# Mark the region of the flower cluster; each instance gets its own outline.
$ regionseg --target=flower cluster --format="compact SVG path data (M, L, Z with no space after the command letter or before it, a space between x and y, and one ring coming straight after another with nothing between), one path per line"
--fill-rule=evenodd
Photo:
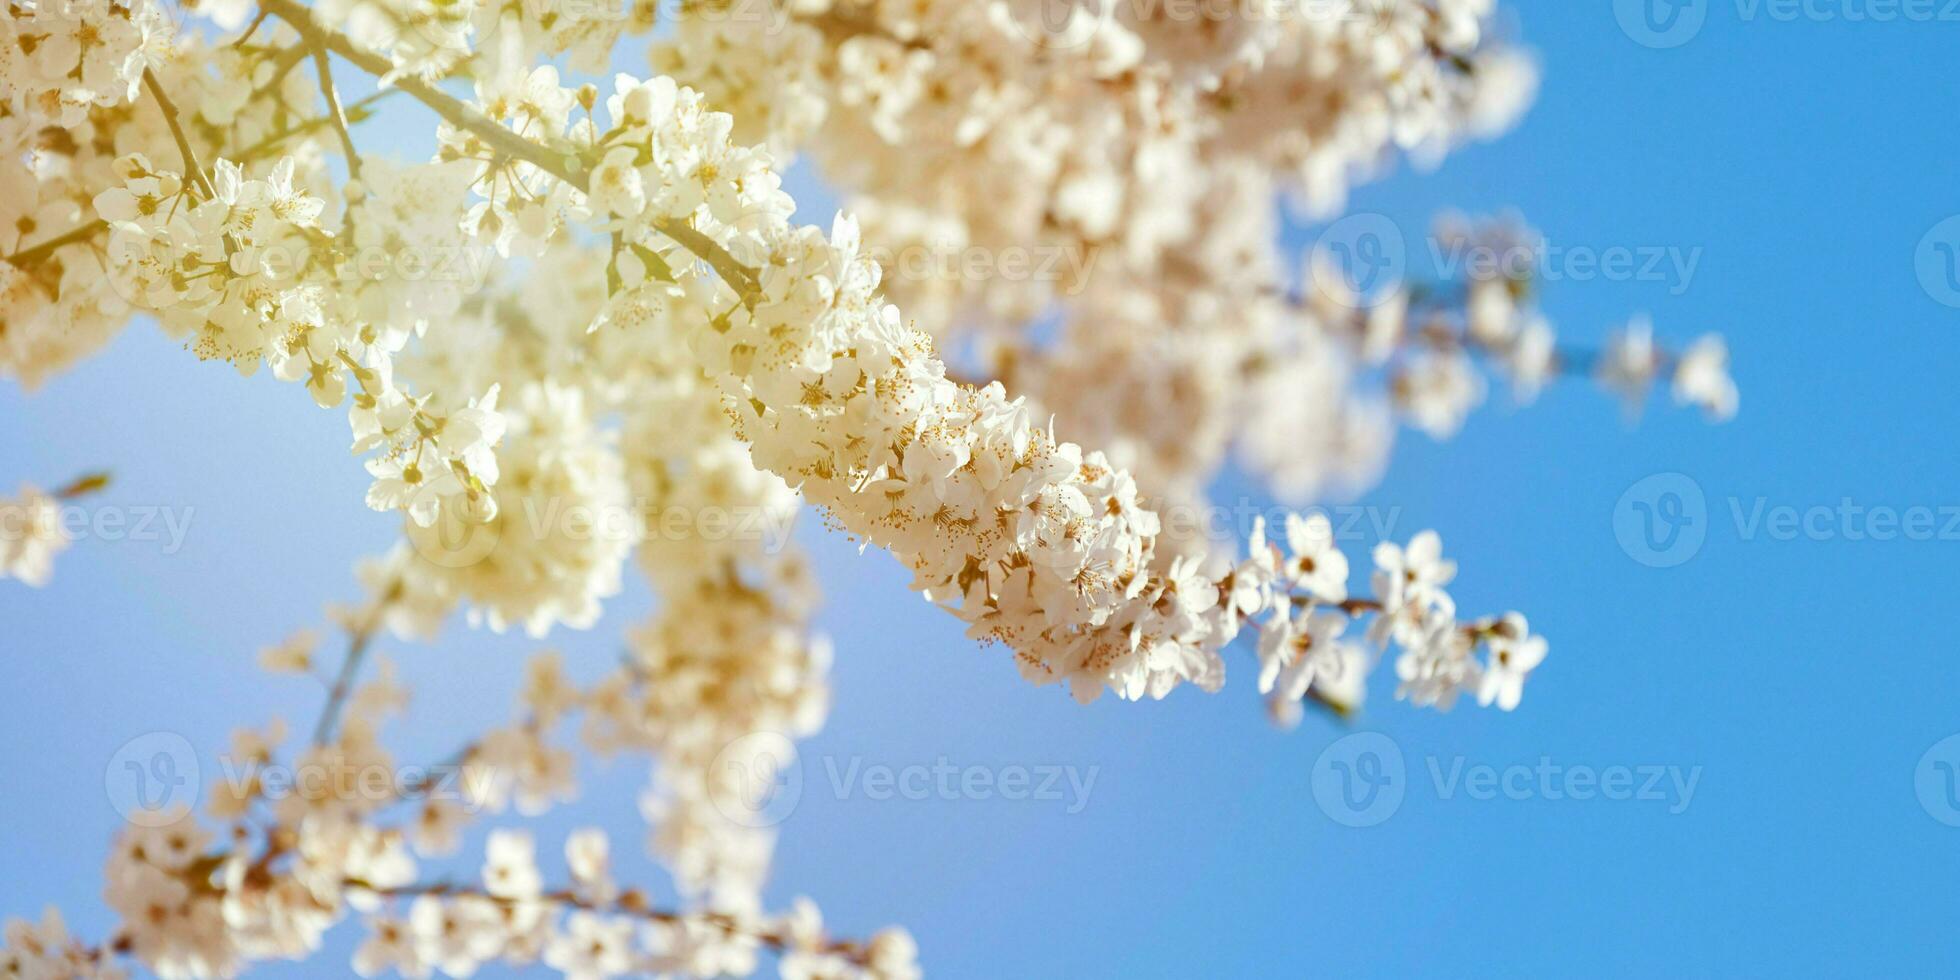
M702 110L699 96L662 78L648 83L621 76L608 106L612 126L595 137L606 157L588 176L590 212L616 237L620 286L593 329L632 331L667 318L699 324L688 339L697 362L721 387L734 422L760 466L785 477L847 530L893 552L914 571L914 588L967 620L975 638L1009 645L1024 675L1040 683L1063 681L1085 702L1109 688L1125 698L1161 697L1186 680L1215 690L1225 679L1219 650L1233 639L1243 616L1263 611L1233 609L1189 558L1156 559L1159 518L1140 502L1136 481L1100 453L1081 449L1037 425L1025 400L1010 400L998 382L979 388L949 380L929 338L880 298L880 266L863 257L855 223L841 217L831 233L791 226L766 153L733 147L726 116ZM683 218L715 248L704 263L662 257Z
M302 383L322 407L346 401L350 377L357 388L350 415L356 453L376 452L366 465L375 479L367 499L377 509L402 509L423 527L432 524L445 505L475 520L495 511L488 497L499 472L490 448L501 438L505 422L495 413L496 389L452 413L436 415L393 383L392 360L409 331L379 328L359 313L361 292L334 291L316 277L315 246L331 249L333 239L317 224L325 204L294 185L294 161L283 158L264 179L248 179L237 165L219 159L208 179L194 173L189 186L176 171L156 168L140 153L117 161L122 185L105 190L94 201L95 210L111 225L109 271L135 305L155 312L164 331L183 340L200 359L226 361L248 376L264 364L280 380Z
M600 830L579 830L565 842L568 883L548 887L530 833L492 829L475 881L422 877L425 869L457 853L466 824L512 807L533 815L574 794L569 755L553 735L568 718L587 712L586 741L606 751L652 751L665 767L706 771L706 759L674 734L687 716L652 713L675 696L641 689L686 684L688 669L663 666L650 650L629 672L582 691L567 681L557 654L542 654L531 663L518 723L483 734L442 767L400 767L380 741L382 727L410 703L385 660L377 678L355 685L348 682L399 596L384 595L338 615L349 635L350 654L310 743L296 750L288 779L271 780L289 738L281 721L234 734L225 779L206 803L211 825L184 808L132 811L105 864L105 899L122 921L113 938L97 947L70 938L54 911L40 925L9 923L0 959L13 976L67 978L122 976L118 958L130 957L161 977L232 977L256 961L309 957L334 925L359 916L369 932L352 959L358 975L469 976L485 963L543 964L572 977L598 978L652 973L697 976L749 975L765 950L777 954L784 977L917 978L916 948L903 929L888 929L863 942L828 935L815 904L804 898L779 915L760 911L760 878L708 891L690 877L705 859L702 845L683 839L700 830L700 814L689 814L659 836L680 838L686 849L664 853L684 891L703 902L674 910L657 907L644 890L618 884L609 867L610 843ZM773 686L809 706L798 710L805 730L821 719L820 685L777 669L746 683ZM304 632L268 652L269 667L309 670L315 639ZM742 653L730 646L713 682L743 685L728 669ZM745 717L759 725L786 720L753 708ZM666 737L618 739L621 730L650 735L657 721ZM741 616L751 620L768 612L751 605ZM454 782L436 776L445 769L462 773ZM677 625L695 609L674 610Z
M30 388L102 346L128 318L130 302L107 271L106 222L94 213L93 198L125 181L115 162L131 152L158 157L179 152L164 114L137 90L145 84L175 92L192 123L175 131L199 155L221 143L238 148L237 158L258 162L297 142L279 104L294 96L291 73L279 74L269 50L248 44L211 51L192 37L174 36L154 3L118 4L105 1L9 6L0 19L0 72L6 73L0 115L0 178L8 191L0 197L0 305L7 328L0 331L0 376L14 376ZM63 31L50 35L47 25L59 21Z
M1506 377L1518 402L1532 401L1551 377L1563 371L1592 371L1601 385L1637 411L1656 381L1672 370L1671 389L1677 403L1699 406L1714 422L1732 418L1738 407L1738 390L1728 371L1727 346L1718 334L1703 335L1677 355L1657 346L1649 319L1636 316L1597 353L1561 346L1549 320L1532 304L1540 236L1511 218L1475 223L1454 214L1439 218L1433 238L1445 251L1498 258L1491 263L1467 263L1463 281L1412 287L1397 285L1381 296L1359 297L1325 252L1315 254L1306 276L1307 303L1335 330L1353 361L1388 371L1392 405L1412 424L1438 439L1452 436L1488 390L1473 361L1480 357L1493 363Z
M483 513L446 513L428 528L409 523L405 545L398 546L418 589L454 601L464 601L496 631L521 623L532 636L542 637L557 623L584 629L598 619L601 600L619 592L624 559L640 537L637 516L628 506L620 459L593 425L580 391L547 383L525 386L504 413L512 424L494 458L499 479Z
M117 3L106 0L35 0L15 6L0 24L0 77L5 79L11 102L32 107L37 115L65 128L80 123L92 108L108 108L134 99L140 86L147 50L166 42L169 33L161 6L148 2Z
M258 771L401 772L380 736L410 700L388 667L360 678L381 637L433 638L459 610L494 630L592 627L633 561L660 601L611 671L582 685L552 652L532 660L516 718L461 745L462 793L422 780L278 787L249 774L191 812L137 813L107 860L105 899L122 924L95 947L69 938L58 915L7 927L0 971L57 978L115 976L129 959L163 977L231 977L257 961L310 957L337 923L366 920L356 973L468 976L487 963L541 964L570 976L749 975L769 952L785 977L914 978L916 949L901 929L858 941L830 936L814 903L768 912L761 896L779 838L760 786L827 717L831 646L814 628L818 591L788 531L806 501L834 527L901 560L917 593L960 618L974 640L1007 648L1023 676L1087 700L1219 689L1242 634L1276 719L1359 709L1372 670L1391 659L1399 698L1445 710L1463 697L1511 711L1548 648L1521 615L1459 617L1437 534L1376 546L1368 589L1356 590L1324 516L1252 527L1249 546L1189 537L1158 515L1196 503L1233 454L1289 501L1367 486L1382 472L1397 418L1445 437L1486 394L1481 357L1528 399L1557 372L1587 372L1633 401L1660 384L1719 419L1738 406L1719 337L1671 353L1637 320L1596 353L1560 345L1536 309L1532 282L1502 275L1366 297L1344 291L1319 253L1292 277L1278 199L1323 216L1397 156L1423 163L1506 128L1532 95L1536 69L1495 30L1493 0L1160 5L990 0L688 2L651 48L651 74L587 80L655 22L653 2L479 3L472 0L210 0L193 6L210 23L178 34L150 0L31 0L0 13L0 372L31 387L98 348L138 311L198 358L300 384L321 407L346 405L372 508L405 515L403 540L357 568L369 600L335 613L349 646L310 741L291 747L283 723L237 733L230 754ZM671 874L675 908L614 880L608 837L582 830L563 843L568 881L548 885L534 836L494 826L479 870L437 872L479 817L532 816L576 798L577 750L645 761L647 849ZM0 504L0 575L41 585L62 546L56 503L94 483ZM360 153L354 133L384 97L435 115L433 160L403 163ZM808 156L861 217L799 225L778 165ZM261 653L268 670L313 674L319 640L304 632ZM1446 234L1512 243L1521 229L1462 225ZM372 82L371 94L345 100L335 65ZM943 254L1001 259L977 274Z
M1460 141L1499 134L1534 96L1533 61L1496 31L1489 0L1206 4L931 2L898 5L819 1L743 11L711 5L685 9L674 36L655 43L652 62L735 116L736 138L809 154L844 191L886 264L889 295L945 347L971 352L962 379L999 379L1077 442L1102 448L1112 463L1134 472L1153 504L1197 507L1235 443L1246 466L1290 503L1365 489L1381 476L1393 435L1393 409L1436 436L1453 432L1486 386L1451 352L1405 352L1383 399L1372 391L1373 367L1342 344L1357 308L1287 302L1275 196L1289 197L1311 214L1328 214L1397 152L1431 163ZM1548 335L1533 331L1497 354L1518 362L1522 392L1557 367ZM961 265L961 257L1033 256L1028 269ZM1487 319L1496 309L1459 300L1451 317ZM1719 407L1721 382L1709 379L1697 400ZM1207 543L1175 541L1163 553L1201 554ZM1401 324L1392 308L1374 317L1377 332ZM944 263L906 261L918 255L953 257Z
M1470 694L1481 704L1513 710L1520 701L1524 681L1546 656L1546 640L1529 634L1525 619L1518 613L1460 623L1454 602L1443 588L1455 577L1455 563L1442 558L1440 537L1430 530L1417 534L1406 547L1384 541L1373 552L1372 599L1349 594L1347 558L1334 546L1332 526L1325 516L1288 517L1282 547L1266 540L1263 524L1254 528L1250 554L1219 584L1228 604L1258 628L1259 689L1271 697L1275 717L1288 724L1298 719L1300 702L1309 697L1344 714L1357 709L1364 698L1366 676L1383 651L1396 647L1397 697L1447 711L1461 695ZM1350 625L1363 616L1373 617L1363 635L1349 634Z
M1354 397L1352 372L1330 356L1328 323L1262 297L1282 268L1274 198L1286 195L1316 214L1337 210L1349 189L1398 153L1433 161L1456 143L1505 130L1536 89L1532 61L1492 32L1489 0L1202 4L935 2L896 4L822 1L763 5L768 17L707 5L684 9L675 34L654 44L653 66L697 88L735 119L737 139L808 153L843 191L881 255L1034 256L1028 271L974 272L954 261L922 273L903 260L887 262L890 296L944 345L975 348L972 379L996 378L1058 419L1067 435L1136 473L1152 501L1195 502L1237 438L1277 490L1300 500L1378 477L1387 433L1372 405ZM1288 466L1264 466L1267 438L1284 443ZM1155 397L1111 410L1141 389Z
M39 923L18 919L9 920L0 936L0 974L37 980L122 980L128 974L95 950L70 935L58 910L51 907L46 909Z

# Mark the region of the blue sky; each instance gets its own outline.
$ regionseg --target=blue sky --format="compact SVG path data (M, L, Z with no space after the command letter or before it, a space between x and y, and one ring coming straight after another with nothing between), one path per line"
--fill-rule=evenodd
M963 641L957 622L909 596L893 562L801 525L831 586L822 624L839 647L831 723L805 746L803 794L784 831L771 898L811 893L845 932L903 921L919 937L928 971L953 976L1503 973L1597 975L1944 972L1960 949L1944 902L1960 866L1960 828L1936 775L1958 762L1960 669L1952 649L1960 464L1950 449L1960 320L1937 259L1960 233L1927 234L1960 210L1951 56L1960 21L1852 19L1883 2L1815 0L1784 21L1772 0L1703 0L1699 30L1666 50L1639 43L1608 3L1526 0L1509 5L1546 72L1540 100L1515 134L1453 156L1438 174L1400 173L1356 194L1353 206L1420 229L1438 209L1520 210L1556 244L1575 249L1670 249L1700 256L1691 279L1548 283L1543 304L1566 338L1594 342L1633 312L1650 311L1663 337L1725 332L1743 393L1741 417L1722 427L1658 404L1634 427L1589 384L1555 386L1532 408L1486 407L1452 443L1405 435L1384 484L1358 502L1393 518L1397 537L1434 526L1464 568L1453 591L1468 612L1522 608L1554 646L1519 712L1422 713L1393 702L1382 682L1354 730L1320 718L1282 734L1263 722L1242 653L1224 694L1084 708L1019 681L1005 657ZM344 454L345 421L270 381L229 378L137 325L102 356L32 397L1 388L0 482L55 481L99 465L118 473L102 502L192 515L179 550L158 541L86 541L62 557L50 589L0 585L0 735L9 765L0 818L0 915L60 905L80 932L102 932L99 866L117 817L104 794L105 768L132 736L169 731L214 752L233 726L281 713L298 726L313 717L318 689L256 672L253 652L354 594L349 562L387 545L394 523L362 506L363 474ZM445 755L457 731L504 719L529 641L456 631L433 648L388 646L419 699L394 741L406 759ZM838 793L831 772L938 763L962 767L1068 767L1088 787L1057 799L877 800L860 784ZM1374 827L1346 827L1315 801L1315 774L1351 752L1350 730L1382 732L1403 758L1400 806ZM1700 504L1700 543L1668 568L1641 563L1615 526L1659 493ZM540 823L547 851L580 824L636 834L637 767L590 770L585 801ZM598 673L651 601L630 587L593 632L552 637L585 677ZM1574 771L1630 777L1627 799L1569 799ZM1517 766L1519 792L1472 793L1472 773ZM1908 519L1925 508L1931 528L1878 541L1881 508ZM1229 479L1220 498L1263 498Z

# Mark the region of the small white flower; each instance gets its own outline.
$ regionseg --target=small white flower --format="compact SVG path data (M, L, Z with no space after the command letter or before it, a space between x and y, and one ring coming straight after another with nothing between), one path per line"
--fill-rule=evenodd
M70 538L62 523L59 505L55 499L30 486L23 486L16 501L0 501L0 579L13 578L33 587L43 587L51 579L53 557L70 545Z
M1249 617L1259 615L1272 604L1274 584L1279 578L1278 550L1266 540L1264 517L1257 517L1249 537L1247 558L1234 569L1230 577L1227 601L1231 610L1239 616Z
M1711 334L1698 339L1681 355L1673 377L1672 393L1677 404L1692 404L1700 407L1711 421L1727 421L1735 416L1739 402L1738 389L1728 370L1729 357L1726 345L1721 336Z
M1402 342L1407 324L1409 297L1405 290L1397 288L1376 302L1367 310L1359 352L1360 359L1365 363L1373 365L1385 364Z
M545 652L535 656L528 662L525 686L522 693L522 701L532 714L537 724L548 727L577 704L579 695L577 690L563 674L563 656L556 652Z
M647 199L641 175L634 163L635 151L625 146L609 151L600 163L591 172L588 183L590 204L595 213L615 215L627 218L637 218L647 209Z
M1489 654L1477 693L1479 704L1488 706L1495 702L1502 710L1511 711L1519 704L1526 679L1544 660L1548 651L1547 641L1541 636L1525 634L1522 617L1516 617L1517 627L1511 632L1492 636L1487 642Z
M1338 612L1308 608L1291 617L1279 617L1262 631L1259 646L1261 669L1258 685L1261 693L1270 693L1283 700L1297 700L1305 695L1319 669L1339 670L1342 665L1340 645L1336 642L1348 624L1348 617Z
M910 932L900 927L889 927L874 934L868 943L867 956L867 969L875 980L917 980L922 975L917 962L918 947Z
M610 901L615 890L609 873L609 841L605 832L597 828L585 828L574 832L568 837L565 848L567 861L573 881L577 884L582 894L595 904Z
M1414 535L1406 549L1391 542L1379 543L1373 553L1376 570L1371 579L1377 599L1390 614L1406 605L1428 602L1456 576L1456 562L1442 558L1441 537L1433 530L1426 530Z
M305 673L312 669L312 656L319 639L317 634L308 630L301 630L294 633L279 644L265 648L259 653L259 664L262 669L274 673Z
M1394 665L1399 681L1396 697L1407 699L1420 706L1432 706L1444 712L1451 709L1459 695L1478 686L1478 667L1471 653L1471 643L1447 607L1431 607L1406 621L1399 638L1406 648Z
M409 838L419 852L431 856L441 856L455 853L461 844L461 832L468 820L468 812L462 804L454 800L439 798L428 798L417 808L415 821L408 827Z
M1623 397L1630 411L1637 411L1648 391L1660 366L1660 357L1653 340L1652 320L1643 314L1633 318L1609 339L1595 371L1599 384Z
M355 952L352 964L354 971L361 977L373 977L392 971L405 977L418 978L429 976L430 969L419 952L415 936L407 923L392 917L378 916L368 920L370 935Z
M567 980L605 980L628 973L634 966L633 936L634 926L630 919L603 916L582 910L569 915L563 932L551 940L544 951L544 963L564 974Z
M1504 360L1504 366L1510 376L1514 397L1521 403L1529 403L1535 399L1557 366L1556 337L1550 325L1542 316L1532 316L1519 331Z
M535 858L535 843L528 832L510 830L496 830L491 833L487 845L486 863L483 870L486 890L493 896L516 899L536 897L542 891L542 880Z
M1286 537L1290 553L1281 567L1282 578L1289 588L1306 591L1321 602L1336 604L1346 601L1349 569L1346 557L1335 545L1331 522L1325 514L1315 513L1305 518L1289 513L1286 519Z
M1412 357L1394 379L1392 391L1397 407L1418 427L1433 438L1445 440L1459 431L1468 413L1485 398L1485 383L1463 352L1422 351Z
M409 922L418 959L453 977L470 977L481 964L496 956L502 944L503 918L496 904L480 897L467 895L448 899L424 894L410 905Z
M1509 343L1518 330L1518 309L1511 292L1509 281L1504 279L1485 279L1476 281L1470 286L1466 318L1468 335L1473 341L1491 348L1500 348Z

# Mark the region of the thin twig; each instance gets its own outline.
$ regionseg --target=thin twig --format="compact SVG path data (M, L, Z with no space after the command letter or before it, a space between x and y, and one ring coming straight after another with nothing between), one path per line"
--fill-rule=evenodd
M1459 332L1443 327L1426 326L1398 338L1393 354L1403 353L1420 341L1437 350L1460 348L1487 362L1500 362L1511 353L1507 347L1479 338L1466 330ZM1583 378L1593 375L1608 356L1608 352L1599 348L1557 343L1550 353L1549 372L1556 376ZM1437 320L1456 313L1456 307L1440 300L1452 283L1418 283L1410 292L1410 307L1405 318ZM1311 310L1313 305L1302 292L1268 285L1260 290L1262 294L1276 298L1297 310ZM1365 310L1356 310L1348 322L1336 324L1345 339L1352 343L1366 334ZM1682 355L1657 345L1654 351L1653 371L1658 375L1669 373L1679 364Z
M248 42L258 29L269 16L268 12L261 10L237 39L233 43L233 48L242 47Z
M583 163L575 153L554 150L515 133L460 100L412 76L396 76L391 83L437 113L445 121L478 137L499 155L526 162L584 192L589 187ZM390 60L362 48L344 34L320 25L299 0L262 0L260 7L290 24L306 42L320 44L363 70L380 78L395 70ZM717 242L683 222L665 219L654 222L654 228L711 266L735 290L748 299L758 290L758 272L744 265Z
M650 906L645 895L636 889L626 889L615 901L593 902L571 889L547 891L528 899L494 894L479 885L438 881L386 887L350 875L342 881L347 887L361 889L382 898L398 899L428 896L438 898L465 896L505 907L538 901L605 915L616 915L639 918L651 922L670 924L697 922L717 928L729 937L746 936L778 953L787 952L796 947L790 936L774 928L748 928L738 917L718 911L687 912L664 910ZM829 939L823 951L844 957L861 966L870 962L870 948L866 944L849 940Z
M111 480L111 473L107 471L95 471L80 476L52 494L59 500L73 500L97 492L107 487Z
M5 263L19 267L38 260L64 246L85 241L107 227L107 222L97 219L53 238L48 239L4 258Z
M316 724L312 740L316 746L327 744L332 738L341 712L352 686L352 681L364 659L372 639L372 632L363 631L355 633L350 639L349 648L330 690L328 699Z
M746 298L759 291L759 273L741 263L711 238L689 225L666 219L654 222L657 230L709 264L730 286Z
M251 160L260 153L289 139L305 135L331 124L327 117L319 117L285 128L262 138L247 148L237 151L236 156L240 162ZM378 91L346 105L345 114L350 125L365 121L368 117L362 114L368 107L398 90L390 88Z
M334 736L334 731L360 668L379 630L388 607L399 597L403 587L401 579L395 579L369 610L361 623L350 633L348 651L335 678L314 730L313 743L318 746L327 744Z
M427 106L452 125L470 131L503 155L526 161L583 190L586 183L574 156L557 156L495 122L461 101L415 77L397 76L392 84ZM325 47L362 70L378 77L394 72L394 66L386 58L362 48L345 35L321 25L314 20L308 8L295 0L263 0L261 7L293 26L306 43Z
M287 74L302 61L306 60L310 52L308 44L302 43L284 49L273 62L274 70L266 83L253 94L267 93L284 103L278 92Z
M622 246L623 233L615 229L611 234L611 251L609 260L606 268L608 291L609 296L616 294L621 290L623 284L621 274L618 268L619 257Z
M347 160L350 177L358 179L360 175L361 161L352 139L332 76L326 48L315 39L309 39L308 43L318 72L320 87L327 106L330 120L337 133Z
M144 68L143 81L158 104L181 154L190 177L208 200L216 197L215 193L180 123L178 110L163 89L159 81L150 69Z

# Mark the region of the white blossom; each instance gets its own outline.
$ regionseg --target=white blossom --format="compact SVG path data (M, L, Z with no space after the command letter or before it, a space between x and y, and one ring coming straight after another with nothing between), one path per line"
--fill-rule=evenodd
M1673 394L1677 403L1698 405L1712 420L1724 421L1736 415L1739 399L1737 387L1728 372L1728 353L1726 345L1719 336L1709 335L1696 340L1682 354L1676 367L1673 382Z
M15 499L0 501L0 579L11 578L33 587L45 586L51 578L54 557L70 545L71 539L63 523L61 509L56 500L30 485L23 485Z
M33 388L143 321L197 357L345 412L371 506L402 526L401 540L355 569L363 601L329 610L348 642L340 675L310 630L259 651L261 666L329 684L315 738L290 746L278 720L234 733L231 756L251 773L191 810L135 813L105 862L103 898L120 923L101 946L70 938L59 916L7 925L0 974L228 978L265 959L312 961L338 923L365 921L352 971L417 977L541 963L570 977L750 975L770 956L785 977L917 978L918 946L901 927L859 940L832 935L814 901L772 912L763 901L778 840L753 785L827 719L832 645L813 626L821 597L790 531L801 514L898 559L916 591L1036 685L1064 684L1078 702L1220 689L1235 657L1253 657L1274 720L1360 711L1377 660L1392 659L1400 699L1446 710L1464 696L1509 712L1548 649L1519 614L1461 619L1437 533L1377 544L1364 595L1324 513L1254 521L1244 552L1188 526L1233 461L1293 506L1365 490L1381 477L1400 421L1442 440L1458 432L1498 371L1525 402L1560 373L1587 369L1635 405L1666 377L1675 400L1727 419L1739 401L1719 337L1673 351L1636 317L1595 357L1560 346L1527 268L1445 270L1431 283L1396 268L1379 221L1338 222L1348 194L1401 158L1423 166L1514 123L1538 74L1491 0L1335 4L1311 18L1254 2L1192 24L1150 5L1074 4L1059 24L1022 2L787 3L741 18L715 4L683 4L655 30L655 3L592 11L456 0L215 1L191 5L207 22L180 34L150 0L24 0L0 15L0 374ZM412 705L383 640L431 640L445 627L596 628L632 559L658 601L603 674L550 649L531 658L510 721L472 735L424 779L274 788L271 771L406 773L383 735ZM589 828L564 840L565 878L539 864L528 818L578 798L581 751L644 765L645 846L670 880L657 888L615 879L613 838ZM0 503L0 576L45 584L69 490ZM434 158L404 163L361 127L384 95L435 111ZM1536 260L1540 242L1520 221L1444 217L1439 245ZM801 155L849 206L825 227L800 225L782 174ZM417 858L456 854L479 819L488 839L458 878L428 873ZM653 75L603 77L632 36L646 36ZM365 75L380 94L353 102L333 78ZM1294 255L1301 220L1325 220L1323 240Z

